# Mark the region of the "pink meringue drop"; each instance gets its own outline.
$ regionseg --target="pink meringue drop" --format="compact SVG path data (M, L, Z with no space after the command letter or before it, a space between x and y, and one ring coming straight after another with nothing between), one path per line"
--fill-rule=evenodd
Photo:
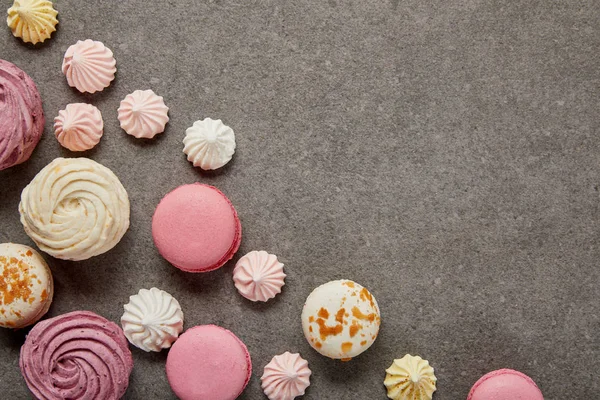
M118 109L118 117L121 128L125 130L127 134L131 135L137 138L143 138L150 139L158 134L163 132L166 124L169 120L168 113L169 108L165 104L162 96L158 96L151 90L137 90L128 95L122 100Z
M92 93L100 91L109 86L115 77L116 69L116 63L112 51L106 47L101 42L88 39L84 41L79 41L68 48L63 59L62 70L66 77L68 84L83 93L86 92Z
M276 356L265 366L263 375L261 378L261 386L266 396L271 400L293 400L295 397L304 395L306 389L310 384L310 379L311 371L308 366L308 362L301 357L300 354L287 352Z
M252 251L240 259L237 263L234 269L233 278L236 287L241 295L252 301L261 301L265 302L274 297L281 292L281 288L285 285L284 279L286 275L283 271L284 264L280 263L275 255L267 253L266 251Z
M72 151L84 151L93 148L100 140L103 134L103 122L101 113L98 108L92 105L83 103L73 103L67 105L64 110L59 111L59 115L55 118L54 122L55 135L60 144L64 147Z

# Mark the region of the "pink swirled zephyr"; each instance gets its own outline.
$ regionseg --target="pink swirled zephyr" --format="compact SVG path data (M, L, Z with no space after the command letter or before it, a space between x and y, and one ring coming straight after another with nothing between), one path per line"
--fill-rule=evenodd
M133 366L132 356L128 346L128 342L119 326L94 313L86 311L76 311L39 322L29 333L21 349L20 368L28 386L34 396L39 399L57 400L62 399L81 399L112 400L121 398L126 391Z
M101 42L88 39L84 41L79 41L68 48L64 56L62 67L62 72L66 76L69 86L74 87L82 93L86 92L93 93L100 91L109 86L115 77L116 69L116 61L111 50Z
M39 141L43 132L45 122L40 95L34 82L26 73L8 61L0 60L0 171L24 162L28 160Z

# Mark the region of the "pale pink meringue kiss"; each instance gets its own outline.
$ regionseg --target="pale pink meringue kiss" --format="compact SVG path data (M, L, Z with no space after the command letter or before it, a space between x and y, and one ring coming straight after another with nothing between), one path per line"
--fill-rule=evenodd
M267 253L266 251L252 251L240 259L236 264L233 274L233 278L236 287L241 295L254 302L259 301L265 302L270 299L275 297L281 291L286 275L283 271L284 264L280 263L275 255Z
M76 152L89 150L98 144L103 134L103 121L101 113L98 108L92 105L83 103L73 103L67 105L65 109L60 111L58 116L54 120L55 135L59 143L64 147L72 151Z
M311 371L308 366L308 362L299 355L301 354L285 352L285 353L274 357L265 367L263 376L261 378L261 386L266 396L271 400L292 400L297 397L305 394L305 390L310 384L310 379Z
M122 129L128 134L138 138L152 139L158 134L164 132L165 126L169 120L168 113L169 108L165 104L162 96L158 96L151 90L137 90L128 95L122 100L118 109L118 118Z
M88 39L84 41L79 41L68 48L64 56L62 67L62 72L66 76L68 84L83 93L87 92L94 93L108 87L115 77L116 70L116 62L112 51L101 42Z

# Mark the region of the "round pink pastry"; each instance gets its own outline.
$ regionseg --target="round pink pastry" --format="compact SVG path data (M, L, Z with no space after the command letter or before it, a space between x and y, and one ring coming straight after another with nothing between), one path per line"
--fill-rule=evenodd
M133 366L132 356L123 332L118 325L92 312L86 311L75 311L40 322L28 333L20 354L20 366L23 377L35 398L52 400L67 399L77 400L81 399L112 400L121 398L126 391Z
M64 147L72 151L85 151L90 149L98 144L103 134L103 122L100 110L91 104L81 103L73 103L67 105L64 110L59 111L59 115L55 118L54 122L55 135L60 144Z
M177 268L189 272L205 272L218 269L231 259L239 247L241 240L241 225L235 209L227 197L213 186L196 183L181 186L166 195L160 202L155 211L152 222L152 234L156 245L161 255Z
M24 162L28 160L39 141L43 132L45 122L40 95L34 82L26 73L10 62L0 59L0 170L5 169Z
M228 330L214 325L204 325L191 328L184 332L173 345L169 352L166 364L167 378L172 389L181 400L196 400L200 399L221 400L234 400L243 392L251 376L252 366L250 355L245 345L238 337Z
M543 394L532 379L523 373L509 369L501 369L487 373L482 377L473 385L466 400L543 400Z

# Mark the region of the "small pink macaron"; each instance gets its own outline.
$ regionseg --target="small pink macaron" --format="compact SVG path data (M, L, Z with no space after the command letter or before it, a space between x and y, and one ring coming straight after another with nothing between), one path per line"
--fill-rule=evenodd
M166 365L167 378L172 389L180 400L190 400L207 399L214 400L234 400L241 394L249 382L252 372L252 365L250 355L244 343L234 334L228 330L215 325L203 325L191 328L184 332L173 345L168 354Z
M532 379L523 373L509 369L501 369L487 373L474 384L469 393L467 400L543 400L543 394Z
M208 272L219 268L232 258L239 247L241 240L241 225L236 211L229 199L215 187L198 183L181 186L168 193L157 206L152 221L152 233L154 241L161 255L175 267L188 272Z

